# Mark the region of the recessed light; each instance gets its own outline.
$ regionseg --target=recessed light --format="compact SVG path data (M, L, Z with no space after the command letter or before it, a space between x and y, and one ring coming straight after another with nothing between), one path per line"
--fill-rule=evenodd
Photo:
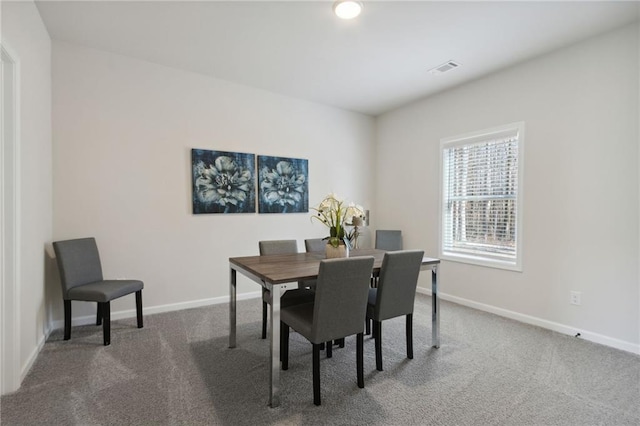
M363 8L363 4L359 1L349 0L337 0L333 5L333 9L335 14L342 19L352 19L358 16L361 12Z

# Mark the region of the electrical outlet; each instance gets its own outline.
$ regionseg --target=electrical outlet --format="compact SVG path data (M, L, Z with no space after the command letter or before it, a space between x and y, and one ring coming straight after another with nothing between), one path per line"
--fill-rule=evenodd
M575 291L571 291L570 294L570 304L577 305L581 305L581 292Z

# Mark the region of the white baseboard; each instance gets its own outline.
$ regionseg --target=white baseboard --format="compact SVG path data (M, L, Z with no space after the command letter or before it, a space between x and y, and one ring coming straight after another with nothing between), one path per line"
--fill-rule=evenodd
M567 335L574 336L580 332L580 338L593 342L636 354L640 354L640 345L592 332L583 330L578 328L554 322L531 316L466 299L444 293L438 293L441 299L479 310L491 313L521 322L537 326ZM432 294L430 289L418 287L417 293L428 295Z
M36 346L29 355L21 369L20 384L21 384L29 372L36 360L39 354L43 348L46 341L51 333L52 329L50 327L45 330L42 336L39 340Z
M148 315L181 310L219 304L225 303L229 303L229 296L221 296L223 297L210 298L178 303L155 306L147 308L143 307L143 314ZM86 325L95 324L96 319L95 315L87 315L85 316L72 318L72 326ZM136 317L136 309L130 309L121 311L111 312L111 319L116 320ZM261 291L237 294L237 300L244 300L258 298L262 295ZM64 328L64 320L57 320L51 323L51 330Z
M567 335L574 336L579 332L581 338L596 343L633 353L640 354L640 345L592 332L512 311L454 296L444 293L440 293L441 299L486 312L492 313L500 316L547 329ZM204 299L193 301L142 308L145 315L155 314L218 304L229 303L229 295L220 297ZM53 322L30 356L22 371L22 379L30 369L52 330L64 327L63 320L58 320ZM121 311L112 312L111 316L113 320L136 317L135 309ZM95 315L77 317L72 319L72 325L86 325L95 323ZM261 291L237 294L237 300L247 300L261 297ZM416 292L431 296L431 290L419 286Z

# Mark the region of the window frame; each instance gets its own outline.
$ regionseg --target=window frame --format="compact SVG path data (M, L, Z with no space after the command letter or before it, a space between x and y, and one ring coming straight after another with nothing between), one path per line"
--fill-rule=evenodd
M446 260L488 267L522 272L523 242L524 157L525 123L521 121L450 137L440 139L440 161L439 211L439 256L442 260ZM518 152L517 156L518 168L516 202L516 221L515 232L516 236L515 247L516 252L515 259L504 260L489 256L484 256L480 253L472 254L459 252L444 249L445 236L444 238L446 216L444 199L446 192L445 185L449 182L445 176L445 149L449 148L475 144L509 135L517 133L518 141Z

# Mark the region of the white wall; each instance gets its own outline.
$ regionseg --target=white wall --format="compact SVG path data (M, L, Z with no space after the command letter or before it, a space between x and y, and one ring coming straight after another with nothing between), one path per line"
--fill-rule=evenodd
M25 375L43 343L48 324L45 294L45 244L50 241L52 233L52 189L51 104L51 41L33 2L2 2L2 39L16 56L18 62L19 100L19 137L18 141L20 154L19 173L19 199L20 213L18 234L19 246L19 281L17 285L20 299L19 308L20 363L21 375Z
M638 82L639 76L637 27L628 27L552 53L380 116L377 121L377 224L379 228L402 229L408 248L422 247L434 257L438 254L439 139L518 121L525 121L524 193L524 271L520 273L445 261L441 268L441 289L450 299L568 333L581 332L585 338L640 353L638 201L639 187L638 165ZM582 291L582 306L569 305L570 290Z
M282 96L175 69L64 43L53 42L54 202L54 240L94 235L98 241L105 277L136 277L146 282L143 298L147 312L190 306L228 296L228 257L258 254L258 240L296 238L304 251L303 238L325 236L327 231L307 214L226 214L192 215L191 207L190 149L199 148L309 159L310 204L315 205L331 190L368 207L373 203L373 118ZM133 310L133 298L123 298L112 303L112 311ZM259 293L259 287L243 278L238 291ZM95 306L74 305L74 317L95 312ZM62 319L60 307L54 317Z

